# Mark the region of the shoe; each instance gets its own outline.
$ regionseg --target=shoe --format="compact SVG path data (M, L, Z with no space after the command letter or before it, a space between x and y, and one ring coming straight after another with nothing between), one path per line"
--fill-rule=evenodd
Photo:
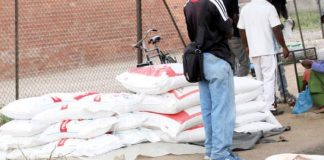
M276 110L271 110L271 113L275 116L281 115L285 112L283 110L275 109Z
M204 160L210 160L210 157L208 156L204 156Z

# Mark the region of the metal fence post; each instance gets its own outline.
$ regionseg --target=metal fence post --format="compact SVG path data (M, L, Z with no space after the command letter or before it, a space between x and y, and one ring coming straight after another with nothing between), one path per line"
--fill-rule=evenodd
M174 26L175 26L176 29L182 43L185 48L186 44L183 38L179 28L174 18L174 16L173 16L171 11L166 1L167 0L163 0L163 2L169 14Z
M19 0L15 0L15 96L16 100L19 99Z
M137 41L140 41L142 38L142 1L140 0L136 0L136 8L137 30ZM139 64L143 62L143 54L141 49L137 49L137 63Z
M298 25L301 38L303 49L304 49L304 53L306 53L305 50L305 45L302 31L299 17L297 6L296 0L293 0L296 14L297 20Z
M321 0L318 0L318 3L320 18L322 14L321 4ZM320 19L321 30L322 32L322 38L324 38L324 27Z

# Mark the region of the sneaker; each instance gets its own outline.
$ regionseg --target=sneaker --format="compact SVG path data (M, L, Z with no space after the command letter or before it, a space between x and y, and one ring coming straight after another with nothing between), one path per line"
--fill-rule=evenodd
M283 110L275 109L276 110L271 110L271 113L275 116L281 115L285 112Z
M209 160L212 159L208 156L204 156L204 160Z

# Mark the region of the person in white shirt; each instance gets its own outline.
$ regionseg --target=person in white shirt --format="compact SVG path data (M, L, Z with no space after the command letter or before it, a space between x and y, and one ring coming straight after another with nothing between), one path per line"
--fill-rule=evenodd
M275 90L276 72L277 64L276 55L279 51L278 43L280 44L283 50L284 59L289 56L289 51L287 47L280 27L281 23L277 12L275 8L271 3L266 0L252 0L251 2L245 5L242 9L237 27L240 29L240 33L245 52L247 54L249 54L251 61L254 65L255 70L257 79L264 82L264 87L263 98L267 105L274 115L278 115L284 112L278 110L274 107L275 99Z

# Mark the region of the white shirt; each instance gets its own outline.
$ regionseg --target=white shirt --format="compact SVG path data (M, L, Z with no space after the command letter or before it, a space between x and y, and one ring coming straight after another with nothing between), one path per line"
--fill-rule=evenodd
M278 48L277 42L274 35L272 28L281 24L279 17L275 8L272 4L265 0L251 0L253 1L245 5L242 9L237 27L240 29L245 29L248 43L249 47L249 56L252 57L275 54L279 51Z

